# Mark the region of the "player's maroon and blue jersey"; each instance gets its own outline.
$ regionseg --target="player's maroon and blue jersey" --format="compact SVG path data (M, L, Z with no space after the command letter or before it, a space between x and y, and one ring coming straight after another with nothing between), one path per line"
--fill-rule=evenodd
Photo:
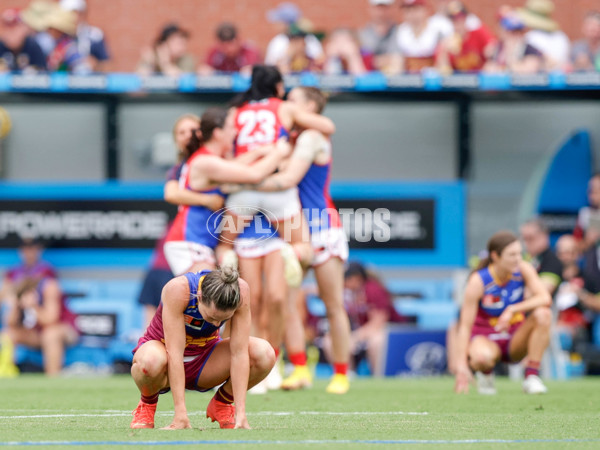
M235 123L237 131L237 135L235 143L235 155L239 156L258 147L275 143L279 138L289 136L288 132L280 121L278 113L282 100L278 98L273 97L257 101L251 101L238 108L236 112Z
M299 195L303 210L310 228L311 235L330 228L341 228L341 221L338 212L331 198L329 190L331 167L331 158L328 163L323 165L313 163L298 186Z
M42 261L40 261L31 266L21 265L9 270L6 275L7 279L16 284L27 278L41 279L46 278L57 278L54 268L47 263Z
M477 315L475 320L474 327L481 328L485 327L492 328L496 325L499 317L505 309L509 306L523 301L525 283L522 274L518 271L513 273L509 281L502 285L499 284L490 272L489 267L485 267L477 272L481 278L484 286L484 294L480 300ZM511 326L519 324L524 321L525 317L522 313L516 313L511 321Z
M74 330L78 331L76 324L76 320L77 316L70 310L68 308L66 304L66 297L61 291L60 296L60 303L59 322L69 324ZM44 290L48 281L51 280L57 281L52 275L41 279L35 288L37 296L38 304L41 308L44 302ZM41 331L43 327L39 324L38 319L35 315L32 315L25 311L22 320L23 325L27 328L35 328Z
M214 212L205 206L201 206L179 205L178 212L166 237L165 242L178 241L185 241L192 242L203 245L209 248L214 249L218 243L218 221L209 219ZM194 160L210 153L207 149L203 147L196 151L182 167L179 179L180 186L185 189L192 190L190 186L190 175L189 170ZM208 194L217 194L224 195L217 189L207 189L209 190L196 191Z
M203 352L206 347L219 341L219 331L220 325L216 326L204 320L198 308L199 299L201 292L201 285L204 278L210 271L195 272L197 273L189 272L183 275L188 280L189 292L188 305L183 313L185 322L186 344L184 352L184 356L192 356ZM154 317L148 327L144 335L140 340L134 352L144 343L150 340L156 340L165 343L162 316L163 305L161 301Z

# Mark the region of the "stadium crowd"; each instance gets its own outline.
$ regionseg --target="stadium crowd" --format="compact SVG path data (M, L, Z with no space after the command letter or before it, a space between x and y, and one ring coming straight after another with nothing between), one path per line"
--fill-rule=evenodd
M208 74L238 72L249 74L253 64L264 63L277 66L283 74L308 71L327 74L347 74L360 75L370 71L379 71L387 75L436 71L442 74L480 72L530 74L553 71L600 71L600 10L589 10L581 23L580 38L572 42L562 30L560 22L553 18L554 4L552 0L526 0L521 7L502 6L498 9L495 23L485 23L457 0L363 0L369 3L369 16L363 27L357 29L338 27L327 33L319 32L294 3L286 2L267 12L267 20L277 26L278 31L263 50L252 43L251 36L241 36L236 24L228 21L217 24L212 46L205 55L194 54L188 49L193 33L176 23L169 23L159 30L153 44L141 49L137 64L129 69L142 75L161 74L176 76L182 73ZM105 36L103 30L87 23L87 5L85 0L32 0L26 9L8 8L0 12L0 72L19 72L28 73L61 71L76 74L101 73L110 57L108 41L115 47L122 36ZM395 23L392 14L397 7L402 11L402 23Z

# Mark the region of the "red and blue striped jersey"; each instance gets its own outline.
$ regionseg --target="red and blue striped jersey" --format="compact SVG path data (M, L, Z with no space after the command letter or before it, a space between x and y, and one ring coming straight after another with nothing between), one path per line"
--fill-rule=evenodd
M166 242L175 241L185 241L197 243L205 246L214 249L218 243L218 228L219 220L208 220L213 213L208 207L200 206L180 205L176 216L165 240ZM179 183L182 188L192 190L190 186L190 177L189 168L194 160L210 153L203 147L195 152L182 167ZM209 189L198 192L209 194L219 194L224 195L217 189Z

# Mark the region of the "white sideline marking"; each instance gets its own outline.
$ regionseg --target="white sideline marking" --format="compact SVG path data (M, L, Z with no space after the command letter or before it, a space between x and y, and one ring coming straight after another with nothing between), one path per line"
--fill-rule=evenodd
M261 411L263 412L247 413L247 415L262 416L282 416L305 415L328 415L351 416L386 415L412 415L421 416L428 415L428 412L417 412L387 411L375 412L367 411L363 412L359 411L336 412L328 411L301 411L297 412L287 411ZM94 414L84 413L62 414L42 414L20 415L10 415L0 416L0 419L23 419L46 418L59 418L82 417L117 417L130 416L132 411L113 411L106 413L100 413ZM189 416L205 415L204 411L198 412L188 412ZM170 416L174 412L157 412L157 415L164 416Z

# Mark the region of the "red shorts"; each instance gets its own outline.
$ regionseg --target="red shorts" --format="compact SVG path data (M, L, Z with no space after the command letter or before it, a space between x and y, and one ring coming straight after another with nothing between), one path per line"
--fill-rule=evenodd
M201 392L205 392L213 388L200 389L198 386L198 379L207 361L210 357L217 344L223 339L220 338L209 340L205 346L198 350L194 350L194 353L186 355L184 357L185 388L189 390L193 390ZM133 351L134 354L144 343L152 339L142 336L138 342L137 346ZM169 387L160 391L161 394L171 391Z
M515 362L510 357L509 351L512 338L517 330L522 324L522 322L511 325L508 331L502 332L497 332L494 328L487 326L480 326L474 325L471 334L471 339L476 336L483 336L496 343L500 347L501 353L501 360L504 362Z

